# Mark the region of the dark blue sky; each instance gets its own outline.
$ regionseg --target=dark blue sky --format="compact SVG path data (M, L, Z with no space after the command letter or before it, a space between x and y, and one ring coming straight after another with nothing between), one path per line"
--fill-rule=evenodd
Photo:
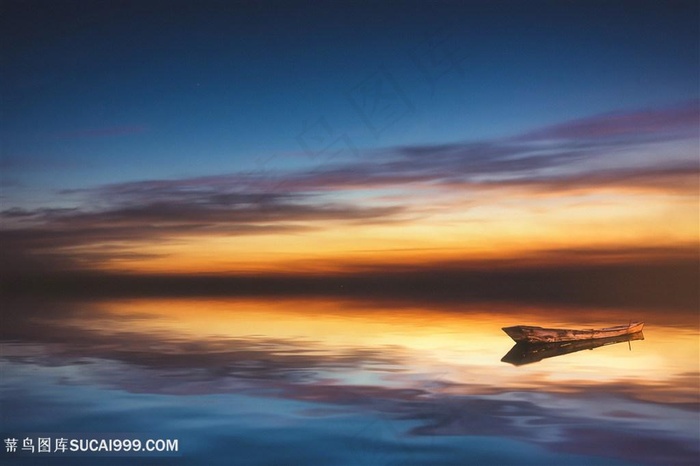
M2 160L5 208L56 202L54 191L130 180L190 177L259 169L274 162L274 169L309 165L328 142L339 141L343 154L383 147L475 141L513 135L544 126L601 113L671 105L698 97L698 11L696 2L332 2L328 4L283 2L10 2L5 2L2 48L3 66Z
M417 264L491 257L518 257L543 251L600 250L602 256L627 248L635 257L696 247L698 224L699 127L699 5L695 2L509 2L337 2L5 1L2 30L2 132L0 236L7 268L86 268L117 271L226 273L256 270L364 270L365 264Z

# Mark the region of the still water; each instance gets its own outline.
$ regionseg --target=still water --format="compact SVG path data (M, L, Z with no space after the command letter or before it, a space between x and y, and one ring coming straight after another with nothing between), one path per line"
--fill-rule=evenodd
M1 458L17 464L358 465L465 465L546 464L575 465L696 464L700 458L698 314L634 310L566 309L496 304L440 305L319 299L150 299L70 302L7 302L0 363L1 429L4 437L62 436L106 433L178 440L178 456L163 458L156 455L99 458L6 451L4 444ZM624 324L631 320L645 320L644 337L518 365L501 361L514 345L500 327L522 324L588 328Z

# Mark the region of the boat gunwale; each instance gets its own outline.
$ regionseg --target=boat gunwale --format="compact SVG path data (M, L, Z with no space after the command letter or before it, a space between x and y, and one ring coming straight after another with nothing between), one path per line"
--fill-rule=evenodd
M633 334L642 331L644 326L644 321L635 321L628 324L598 329L583 329L551 328L536 326L519 325L507 327L501 329L512 338L515 342L527 342L533 344L588 340L592 340L617 336Z

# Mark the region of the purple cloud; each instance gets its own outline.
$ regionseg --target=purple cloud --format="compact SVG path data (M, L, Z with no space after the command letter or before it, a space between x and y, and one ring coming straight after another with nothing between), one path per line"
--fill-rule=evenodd
M673 187L674 182L664 187L653 177L662 173L667 180L672 173L680 177L694 177L698 170L697 153L681 153L672 163L659 155L654 162L642 166L625 152L659 141L696 140L700 119L697 101L675 107L601 115L545 128L512 138L452 144L403 146L365 153L360 160L350 163L328 165L300 171L253 173L238 172L224 175L166 180L149 180L108 185L84 191L115 202L140 202L146 199L157 199L173 202L197 195L217 196L244 195L307 196L335 191L353 191L383 187L404 188L416 184L475 187L513 187L519 185L526 188L565 189L568 182L575 179L578 188L588 184L594 188L600 183L613 184L652 185L658 188ZM590 168L591 162L603 158L618 165L615 169Z
M544 128L527 133L519 137L520 140L579 140L602 139L622 137L666 136L671 137L697 137L699 129L700 117L700 101L692 101L675 107L656 109L649 109L630 112L618 112L570 121L565 123Z
M254 173L240 172L214 176L119 183L63 192L83 196L83 201L69 209L38 209L30 211L12 208L0 213L5 228L2 235L4 248L27 251L58 251L77 246L145 240L167 240L181 235L208 234L246 235L267 232L307 231L329 221L349 223L384 223L401 221L416 215L411 206L411 192L420 186L462 196L465 191L516 189L532 192L558 193L604 187L653 190L665 193L696 195L700 163L697 158L697 138L689 138L700 124L696 101L686 105L663 109L603 115L550 127L513 138L477 142L397 147L366 153L357 161L294 171ZM660 141L668 144L683 140L683 145L670 145L677 153L654 157L643 164L630 155ZM405 193L405 197L397 196L391 205L373 200L373 191L390 189ZM119 134L121 130L108 130L95 134Z

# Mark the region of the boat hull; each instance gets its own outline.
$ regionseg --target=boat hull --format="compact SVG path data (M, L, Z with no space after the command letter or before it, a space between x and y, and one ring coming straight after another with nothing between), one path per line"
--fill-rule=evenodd
M503 331L511 337L515 342L540 343L552 343L559 342L591 340L605 338L609 338L636 333L642 331L644 324L643 322L634 322L627 325L598 329L589 329L585 330L565 329L547 328L532 326L516 326L503 328Z
M642 331L631 334L598 339L536 344L522 342L516 343L506 355L500 361L519 366L538 362L544 359L561 356L584 350L591 350L600 347L645 339Z

